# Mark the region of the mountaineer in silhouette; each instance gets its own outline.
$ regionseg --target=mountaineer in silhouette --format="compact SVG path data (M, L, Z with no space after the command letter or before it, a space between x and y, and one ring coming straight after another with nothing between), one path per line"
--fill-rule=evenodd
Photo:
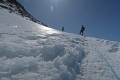
M62 28L62 31L64 31L64 25Z
M83 32L85 29L86 28L82 25L80 32L80 36L82 34L83 37Z

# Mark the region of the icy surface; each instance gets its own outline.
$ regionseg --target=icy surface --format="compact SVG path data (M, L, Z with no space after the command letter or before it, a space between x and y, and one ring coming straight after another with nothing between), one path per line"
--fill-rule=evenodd
M27 20L26 19L14 14L8 13L8 11L6 10L1 10L0 8L0 80L115 80L117 79L115 75L116 74L119 78L120 76L120 43L107 40L94 38L90 37L86 37L78 35L63 32L40 25ZM101 57L92 47L92 46L96 48L108 62L110 64L110 67L108 66L105 61ZM110 70L111 66L114 70L115 74Z

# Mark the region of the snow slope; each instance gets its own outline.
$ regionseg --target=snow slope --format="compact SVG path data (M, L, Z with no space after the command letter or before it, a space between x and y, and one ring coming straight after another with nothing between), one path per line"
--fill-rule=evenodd
M120 42L117 42L101 39L89 37L84 37L79 35L58 31L38 24L25 19L13 13L12 14L5 10L0 9L0 80L120 80L120 49Z

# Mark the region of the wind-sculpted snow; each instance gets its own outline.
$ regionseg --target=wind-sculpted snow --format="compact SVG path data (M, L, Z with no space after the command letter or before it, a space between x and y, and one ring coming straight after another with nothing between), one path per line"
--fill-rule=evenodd
M120 43L106 40L87 37L85 37L73 34L63 32L52 29L32 22L18 16L14 14L11 14L4 10L0 10L0 80L116 80L115 76L113 75L104 61L100 56L100 55L95 52L91 47L91 44L95 46L98 50L102 51L103 55L105 58L110 64L111 65L118 76L120 75L120 70L119 65L120 67L120 60L119 62L120 54L119 56L120 50Z
M0 66L1 70L0 74L1 79L8 78L12 80L17 80L21 79L26 80L24 79L35 80L39 79L44 80L67 80L65 79L71 80L75 80L76 78L76 74L81 74L81 70L80 66L81 62L85 55L85 54L84 50L80 47L80 49L78 46L74 46L78 44L70 44L70 43L66 41L64 42L60 41L59 42L55 40L55 37L58 38L59 35L53 37L51 36L47 37L46 40L41 40L46 38L39 37L41 38L37 38L31 39L27 38L27 39L23 38L20 40L24 39L23 41L17 42L14 41L15 36L11 36L11 42L5 43L4 43L6 46L0 48L1 51L0 52L1 62ZM7 37L7 39L9 35L7 33L6 35L8 35ZM4 44L2 43L1 43L2 45ZM58 39L59 40L60 40L60 38ZM28 39L28 41L26 40Z
M1 27L0 32L0 79L3 80L75 80L77 76L75 75L82 75L81 64L82 59L85 57L85 51L79 45L83 43L81 42L78 41L84 41L84 37L83 40L78 38L77 39L70 37L71 35L66 33L66 34L56 30L33 23L34 22L27 21L24 19L20 17L16 16L13 15L15 14L8 14L5 10L4 12L4 17L3 21L2 18L0 21L1 22L0 27ZM3 19L3 16L0 16L1 19L2 17Z

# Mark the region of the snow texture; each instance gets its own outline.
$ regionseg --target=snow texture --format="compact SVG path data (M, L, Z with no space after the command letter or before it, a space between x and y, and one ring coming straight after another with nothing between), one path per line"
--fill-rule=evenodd
M6 10L4 10L0 9L0 80L119 80L120 74L120 42L117 42L101 39L89 37L86 37L74 34L59 31L33 22L12 13L10 13ZM113 69L114 73L111 71L110 67ZM96 51L91 47L93 46L97 51ZM107 60L108 64L104 61ZM98 54L99 51L101 55ZM109 64L110 66L107 65Z

